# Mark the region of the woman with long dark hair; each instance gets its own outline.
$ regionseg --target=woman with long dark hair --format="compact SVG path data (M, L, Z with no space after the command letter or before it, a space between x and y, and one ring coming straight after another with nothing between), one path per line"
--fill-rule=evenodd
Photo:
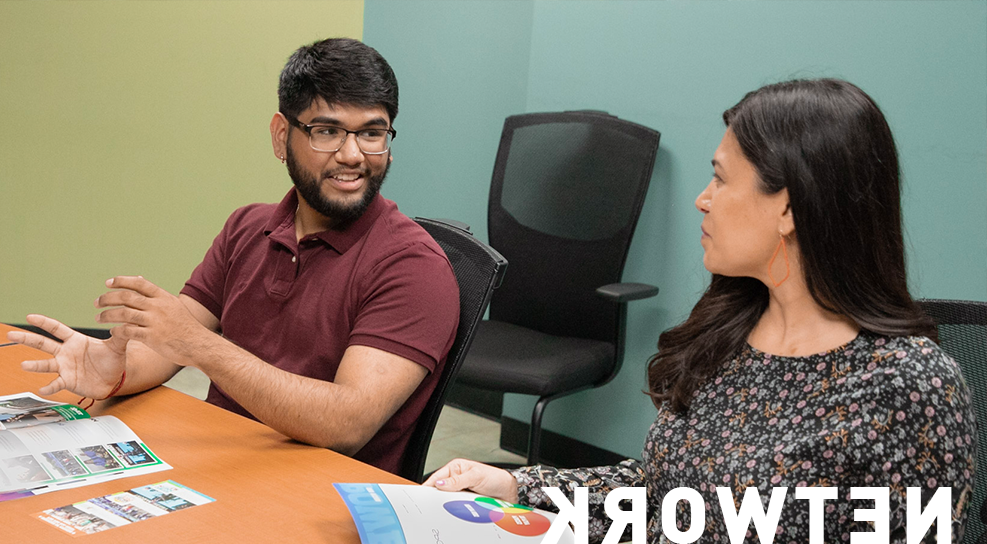
M809 500L796 500L795 487L837 487L822 519L825 541L848 541L850 533L874 530L867 522L854 522L854 508L870 508L863 502L849 500L850 487L888 487L891 541L905 541L906 488L922 488L923 509L939 487L952 487L953 542L958 542L973 484L975 429L969 393L956 364L938 348L935 326L913 301L907 289L901 221L899 169L895 144L884 116L868 94L846 81L823 79L782 82L753 91L722 115L727 129L713 157L713 179L695 201L702 218L703 265L712 273L711 283L685 322L659 335L658 352L648 363L649 392L659 412L645 442L642 463L630 459L617 466L562 470L537 465L510 472L459 459L438 470L425 484L449 491L465 489L528 505L553 508L541 487L561 487L571 501L574 487L590 487L590 540L601 540L609 525L602 506L606 493L618 486L647 486L649 542L662 542L661 505L666 492L683 486L697 490L707 505L702 541L730 541L715 488L729 488L738 506L747 487L757 487L765 507L773 487L789 487L775 538L776 542L809 542ZM691 526L685 501L676 506L681 531Z

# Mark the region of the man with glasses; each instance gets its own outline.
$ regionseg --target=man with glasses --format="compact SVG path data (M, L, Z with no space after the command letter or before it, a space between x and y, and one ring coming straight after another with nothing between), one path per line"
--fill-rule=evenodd
M260 421L296 440L333 449L392 472L399 470L408 439L435 386L455 334L459 308L458 287L448 259L429 235L378 193L391 161L390 144L397 132L391 127L398 110L398 86L390 66L375 50L353 39L328 39L298 49L288 61L279 79L279 109L270 124L273 149L295 185L279 204L254 204L235 211L177 298L140 277L116 277L106 282L112 290L97 298L100 323L120 323L107 341L86 337L45 316L28 316L28 321L63 340L59 343L31 333L10 333L10 339L50 352L52 359L24 362L23 369L60 375L40 392L47 395L64 388L93 399L135 393L161 384L186 365L201 369L212 381L206 401Z

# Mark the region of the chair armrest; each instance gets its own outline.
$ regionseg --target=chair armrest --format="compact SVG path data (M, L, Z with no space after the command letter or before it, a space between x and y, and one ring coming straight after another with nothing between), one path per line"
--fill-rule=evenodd
M597 294L613 302L621 303L653 297L659 293L658 287L652 285L639 283L614 283L599 287L596 291Z
M472 235L471 226L461 221L445 218L429 218L415 217L414 220L424 219L444 224L445 225L456 228L465 232Z

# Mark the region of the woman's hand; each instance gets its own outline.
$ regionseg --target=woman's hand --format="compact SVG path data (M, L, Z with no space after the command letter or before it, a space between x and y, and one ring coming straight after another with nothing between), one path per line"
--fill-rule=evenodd
M110 393L120 380L126 365L126 353L127 341L116 337L105 340L96 339L77 332L57 320L40 315L27 315L28 323L44 330L62 341L58 342L38 334L20 331L7 332L7 339L46 352L53 358L40 360L28 360L21 363L21 367L24 371L59 374L54 380L39 390L40 395L50 395L64 389L88 398L103 398Z
M473 461L462 459L455 459L433 473L423 485L435 487L444 491L455 491L468 490L483 495L514 503L518 503L518 491L517 482L514 476L505 470Z

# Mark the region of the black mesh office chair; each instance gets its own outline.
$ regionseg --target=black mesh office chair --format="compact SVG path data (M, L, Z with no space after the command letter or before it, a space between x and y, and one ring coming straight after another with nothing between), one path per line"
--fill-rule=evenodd
M977 466L976 481L972 502L969 506L963 544L987 544L987 456L987 302L950 300L924 299L918 301L926 313L936 322L940 338L939 346L959 364L971 393L977 420L978 434Z
M490 303L490 320L481 322L477 336L457 379L462 383L480 389L540 396L533 412L529 436L528 463L538 462L542 414L548 401L606 383L618 372L622 363L626 302L656 295L656 286L619 283L632 237L649 185L661 135L656 131L597 111L577 111L517 115L506 118L494 169L488 207L489 242L511 262L511 272Z
M460 314L458 330L440 379L428 403L420 416L405 453L399 476L421 483L429 444L444 403L448 388L454 379L470 346L478 324L487 308L492 292L501 284L508 262L496 251L473 237L466 226L460 223L420 218L415 218L416 222L424 228L438 243L445 252L451 263L459 286L460 300Z

